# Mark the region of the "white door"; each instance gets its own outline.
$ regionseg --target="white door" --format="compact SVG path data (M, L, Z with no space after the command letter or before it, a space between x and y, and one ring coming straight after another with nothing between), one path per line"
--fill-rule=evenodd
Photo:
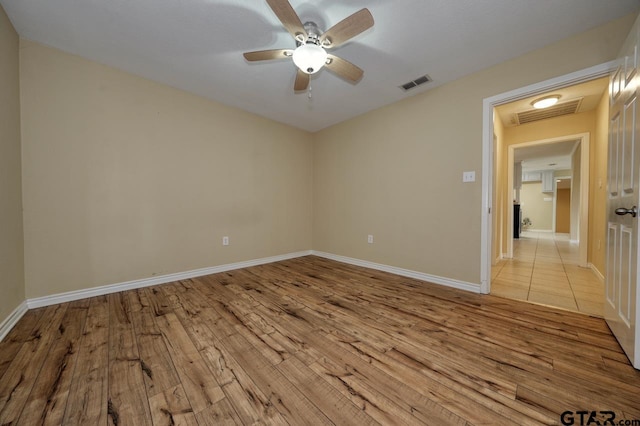
M608 158L608 221L607 244L607 269L605 287L605 319L635 368L640 369L640 342L637 315L640 294L637 290L639 265L638 251L638 220L640 172L640 120L638 116L640 110L637 99L640 76L637 72L638 58L638 23L637 21L623 48L619 66L610 79L610 110Z

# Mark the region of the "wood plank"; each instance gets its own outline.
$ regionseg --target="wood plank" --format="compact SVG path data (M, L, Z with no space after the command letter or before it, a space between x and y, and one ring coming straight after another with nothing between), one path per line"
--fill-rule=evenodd
M168 298L176 315L181 322L209 369L213 374L218 384L222 386L233 381L235 377L227 365L226 361L219 348L219 339L226 334L222 333L215 334L214 330L218 331L217 325L225 320L220 317L216 310L209 305L205 296L199 294L197 289L191 287L191 283L181 282L181 287L187 291L173 291L171 286L167 286L162 290L170 294ZM231 326L226 325L223 329Z
M234 369L234 373L238 379L224 385L223 390L234 410L238 415L242 424L249 425L262 423L272 425L288 425L288 423L280 413L268 397L262 392L242 369L239 367Z
M107 296L109 303L109 379L108 406L109 422L115 426L119 424L151 425L151 420L148 400L143 372L142 362L139 356L137 341L134 332L134 327L129 314L130 310L126 303L127 297L122 293L114 293Z
M176 314L183 324L199 352L228 399L233 402L232 407L241 424L265 423L278 425L287 424L283 417L275 410L274 406L237 363L233 357L220 342L220 337L226 336L231 329L234 334L235 330L224 318L219 315L217 310L209 308L195 309L190 299L207 300L212 301L189 283L181 282L182 286L187 289L188 297L183 292L170 289L164 289L175 298L168 297ZM199 421L208 413L225 421L231 412L224 411L225 403L221 399L220 404L216 403L196 415ZM213 334L215 329L219 334Z
M37 308L39 309L28 310L10 331L0 343L0 380L24 343L28 341L32 335L33 331L46 308Z
M146 392L149 398L174 387L181 383L165 344L163 336L155 323L155 313L153 306L144 290L134 290L127 293L131 319L134 325L142 370L146 388Z
M70 425L107 424L108 398L108 362L109 308L108 299L104 296L99 296L91 299L84 330L79 343L78 357L69 392L68 401L64 417L63 424Z
M165 340L165 343L186 394L195 413L199 412L223 398L224 394L212 375L187 333L175 314L170 313L154 318Z
M336 424L347 424L352 423L360 425L369 425L380 424L342 395L321 377L295 357L291 357L278 365L277 369L285 375L292 384L321 410L330 420Z
M181 384L174 387L158 393L149 399L150 411L154 426L164 425L171 426L177 425L194 426L198 424L186 394Z
M41 318L33 332L33 337L21 347L0 382L0 424L11 424L16 422L20 416L47 356L54 341L58 340L61 334L60 325L69 304L50 306Z
M409 404L397 403L383 394L386 390L379 391L380 387L359 378L339 367L326 358L315 362L308 367L323 378L353 403L380 424L424 425L425 423L411 413L412 408Z
M197 414L197 421L200 426L230 426L241 425L243 424L232 406L226 398L217 402L213 405Z
M241 335L237 334L222 339L223 344L240 365L269 399L270 403L274 405L280 414L291 424L333 424L313 403L303 395L265 358Z
M467 421L424 394L407 385L400 380L382 371L378 368L370 366L356 356L338 350L338 353L323 358L317 361L321 369L328 372L324 374L336 379L340 390L352 393L366 403L362 407L367 408L374 405L382 418L394 417L401 418L407 415L397 413L396 407L400 407L404 412L411 415L411 419L406 423L411 424L417 421L424 424L466 425ZM379 404L380 399L376 397L380 393L392 403ZM490 420L495 423L497 419L504 420L499 416L495 416ZM431 389L427 388L423 392Z
M29 399L22 412L18 424L62 424L65 409L72 377L78 356L78 343L83 331L88 311L89 303L88 299L70 302L59 328L60 336L53 344L48 354L31 392Z

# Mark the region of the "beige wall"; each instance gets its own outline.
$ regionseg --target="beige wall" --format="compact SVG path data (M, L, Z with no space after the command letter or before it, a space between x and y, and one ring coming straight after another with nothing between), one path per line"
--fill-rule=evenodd
M154 276L311 249L312 235L312 144L307 133L237 110L23 39L20 57L21 75L26 296L30 298ZM222 247L221 238L229 235L231 245Z
M526 217L530 219L532 223L527 230L547 231L551 231L553 227L553 193L542 193L542 182L523 182L520 194L520 200L523 220Z
M589 229L589 255L591 264L603 275L605 271L606 255L607 205L607 198L606 191L607 185L608 139L609 105L608 92L604 92L596 112L596 123L590 158L590 206Z
M19 83L18 36L0 5L0 295L0 323L25 300L24 281L22 205L21 178L20 115Z
M607 61L614 58L635 17L629 16L609 24L466 77L451 83L318 132L314 149L314 249L405 268L468 282L480 283L480 260L482 136L482 100L490 96ZM462 183L462 171L476 170L477 182ZM375 244L367 244L367 233L375 236Z

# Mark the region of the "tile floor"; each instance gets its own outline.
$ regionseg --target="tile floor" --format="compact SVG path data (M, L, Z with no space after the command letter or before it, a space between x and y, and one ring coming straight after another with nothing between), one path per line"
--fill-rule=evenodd
M527 231L521 234L521 239L514 239L514 258L502 260L492 268L491 294L512 299L518 299L603 317L604 285L592 270L578 266L578 245L569 243L569 235Z

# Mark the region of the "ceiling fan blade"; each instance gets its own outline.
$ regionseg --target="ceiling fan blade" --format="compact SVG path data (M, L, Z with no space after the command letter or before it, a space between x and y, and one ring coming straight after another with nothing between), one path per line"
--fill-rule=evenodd
M297 35L302 34L306 40L307 36L307 33L299 17L290 4L288 0L267 0L268 4L279 19L287 31L295 38Z
M320 38L320 42L327 47L334 48L344 43L350 39L361 33L374 25L374 21L372 16L368 9L364 8L341 21L325 32Z
M308 87L310 80L310 75L298 69L295 81L294 87L294 91L305 91Z
M250 52L247 52L243 54L246 60L251 61L257 61L278 59L282 59L291 57L294 51L290 49L274 49L272 50L266 50Z
M364 71L360 68L350 62L336 56L329 54L327 63L325 66L331 71L343 78L353 82L357 82L363 77Z

